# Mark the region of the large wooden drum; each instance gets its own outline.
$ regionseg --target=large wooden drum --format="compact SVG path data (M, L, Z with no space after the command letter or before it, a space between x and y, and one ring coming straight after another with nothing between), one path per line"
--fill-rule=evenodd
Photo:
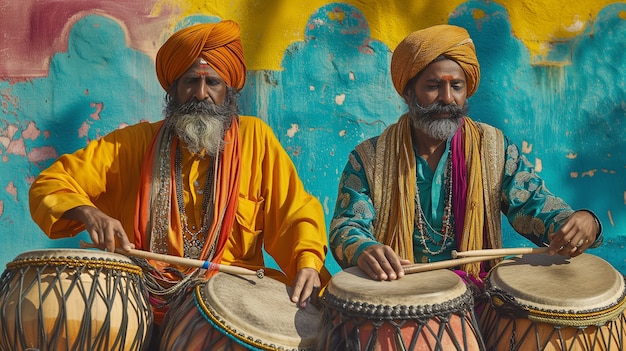
M30 251L21 254L8 264L0 279L0 350L7 350L127 350L145 350L153 328L153 316L140 268L124 255L91 250L67 249Z
M473 310L473 297L471 292L457 275L449 270L440 270L406 275L400 279L392 281L374 281L357 267L351 267L334 275L322 295L325 306L320 350L336 351L341 350L441 350L449 351L458 350L483 350L484 347Z
M321 312L310 303L305 309L297 307L290 299L291 288L279 281L267 276L260 279L219 272L204 283L196 287L192 294L182 301L181 306L172 306L167 313L163 322L160 351L195 351L212 350L216 351L255 350L315 350L318 340L320 318Z
M488 350L565 350L572 351L591 350L595 351L610 350L623 350L626 345L626 320L624 313L626 306L624 277L603 259L590 254L583 254L573 258L544 255L528 255L506 260L494 267L488 276L486 292L489 297L489 302L481 313L480 320L485 342Z

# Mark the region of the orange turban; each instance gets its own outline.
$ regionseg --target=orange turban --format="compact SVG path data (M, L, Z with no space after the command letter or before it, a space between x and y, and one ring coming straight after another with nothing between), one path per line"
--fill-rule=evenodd
M240 91L245 84L246 68L240 36L240 27L235 21L225 20L218 23L197 24L183 29L173 34L163 45L159 50L156 57L156 74L161 85L168 93L172 83L184 73L194 62L198 57L202 58L223 78L227 85Z
M409 80L413 78L440 55L445 55L459 64L465 73L467 85L467 97L473 95L477 89L480 78L480 69L474 45L467 31L463 28L451 25L438 25L413 32L400 42L393 53L390 67L392 79L395 88L400 95L404 97L404 90Z

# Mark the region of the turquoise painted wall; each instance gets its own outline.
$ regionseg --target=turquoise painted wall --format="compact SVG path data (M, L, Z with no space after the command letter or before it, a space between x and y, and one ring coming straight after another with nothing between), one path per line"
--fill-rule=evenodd
M616 3L605 6L581 33L571 38L554 41L547 54L538 59L514 34L507 8L491 1L468 1L457 6L443 21L465 27L474 39L481 64L481 82L477 93L470 100L470 117L501 127L536 166L551 190L564 198L574 207L594 209L604 223L606 240L603 247L589 251L606 259L626 274L626 256L622 253L626 242L626 140L623 135L626 112L626 19L626 3ZM19 65L0 65L0 190L0 234L5 244L0 247L0 262L2 266L23 251L47 247L76 247L78 238L55 240L47 239L29 217L27 193L29 185L37 174L61 154L71 152L114 129L143 120L159 120L164 106L163 93L154 75L153 52L164 39L143 44L144 50L132 45L143 34L126 28L128 9L113 15L93 5L65 18L63 36L52 42L59 48L50 56L45 71L37 62L26 59ZM328 3L311 12L302 31L304 40L295 40L283 51L280 69L252 69L241 95L242 113L260 116L269 123L292 158L308 190L321 200L329 221L335 202L338 179L351 149L362 140L378 134L405 110L391 83L388 70L392 47L372 36L373 31L361 8L345 3ZM530 246L505 226L505 245L510 246ZM163 14L142 28L167 28L168 14ZM201 20L215 21L219 17L201 15L178 21L177 26ZM338 268L330 257L327 265L334 273ZM29 45L44 46L41 39L33 38ZM6 38L12 28L0 25ZM12 50L0 43L0 60L3 50ZM29 68L39 74L21 74Z

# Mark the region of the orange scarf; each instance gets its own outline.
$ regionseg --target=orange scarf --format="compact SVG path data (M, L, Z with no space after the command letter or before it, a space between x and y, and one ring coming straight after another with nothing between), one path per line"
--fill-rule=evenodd
M183 257L183 237L178 205L176 199L176 191L174 179L174 157L178 139L172 129L167 127L167 123L163 123L154 137L148 150L142 166L140 186L137 199L135 222L135 244L138 249L150 251L158 237L158 230L165 231L167 249L167 253ZM238 197L240 177L240 157L239 122L234 116L231 125L224 135L224 148L215 170L215 203L213 217L204 245L199 258L203 260L210 260L215 263L219 263L233 225L238 202ZM163 272L169 265L163 262L149 261L154 267ZM159 198L161 184L165 184L169 198ZM165 175L163 180L160 170L163 165L169 166L169 175ZM212 258L208 257L212 242L215 244L215 252ZM165 213L158 213L163 211L163 203L169 204L170 210ZM182 272L189 275L197 268L187 268ZM163 153L169 151L167 158ZM208 271L207 277L214 272Z

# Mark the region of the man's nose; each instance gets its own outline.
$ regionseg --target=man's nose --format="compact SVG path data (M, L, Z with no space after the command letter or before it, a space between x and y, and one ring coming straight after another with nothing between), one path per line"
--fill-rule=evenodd
M445 86L441 88L439 95L439 100L443 103L447 105L448 105L454 102L454 99L451 86Z
M212 99L208 85L204 80L200 80L194 92L194 97L199 101L204 101L210 98Z

